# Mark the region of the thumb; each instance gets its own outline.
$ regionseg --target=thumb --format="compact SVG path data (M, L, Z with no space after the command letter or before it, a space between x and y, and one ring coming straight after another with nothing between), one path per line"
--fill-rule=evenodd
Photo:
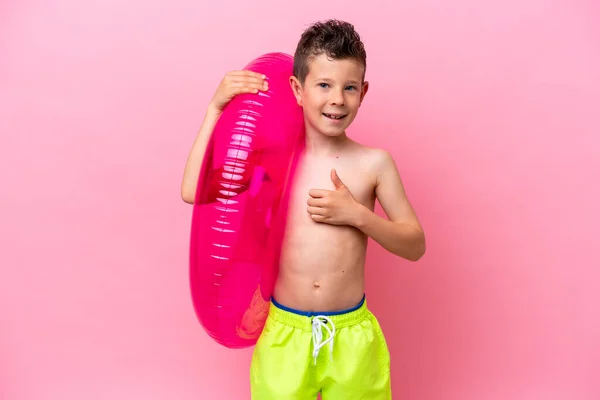
M337 190L338 189L342 188L345 186L339 177L335 169L332 169L331 174L331 179L333 183Z

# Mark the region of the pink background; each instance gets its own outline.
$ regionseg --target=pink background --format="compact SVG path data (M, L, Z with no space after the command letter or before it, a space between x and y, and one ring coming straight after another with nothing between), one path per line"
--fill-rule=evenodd
M350 135L371 145L389 147L398 163L409 193L427 232L428 253L417 265L397 259L374 244L369 249L368 298L388 337L393 360L394 398L416 400L587 400L600 399L600 315L599 201L600 10L595 1L551 0L441 0L367 1L350 6L347 0L285 2L279 1L123 1L28 0L0 5L0 244L0 398L10 400L249 399L248 372L251 350L230 351L209 340L194 316L189 295L187 261L191 208L180 201L179 186L185 160L215 86L227 70L239 68L252 58L267 51L292 52L303 28L313 21L333 16L353 21L367 44L371 89Z

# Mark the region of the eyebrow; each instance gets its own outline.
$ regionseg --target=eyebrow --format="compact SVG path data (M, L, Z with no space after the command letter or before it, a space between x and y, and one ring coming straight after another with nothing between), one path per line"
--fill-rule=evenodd
M318 81L332 82L332 79L327 78L323 77L319 77L315 80ZM346 82L349 84L361 85L360 84L362 83L359 81L354 80L350 80Z

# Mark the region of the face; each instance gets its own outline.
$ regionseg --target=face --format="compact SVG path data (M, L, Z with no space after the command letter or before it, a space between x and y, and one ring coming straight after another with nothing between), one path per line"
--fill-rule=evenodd
M295 76L290 78L291 85L299 105L303 107L307 129L328 136L337 136L344 133L346 129L352 122L356 116L368 88L368 82L363 82L364 68L359 61L352 59L330 60L323 54L309 60L309 72L302 86Z

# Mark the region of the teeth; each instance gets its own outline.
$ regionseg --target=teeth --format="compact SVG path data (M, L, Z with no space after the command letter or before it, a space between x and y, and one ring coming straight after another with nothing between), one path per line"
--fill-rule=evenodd
M342 116L335 116L328 114L326 114L324 115L332 119L340 119L344 117Z

